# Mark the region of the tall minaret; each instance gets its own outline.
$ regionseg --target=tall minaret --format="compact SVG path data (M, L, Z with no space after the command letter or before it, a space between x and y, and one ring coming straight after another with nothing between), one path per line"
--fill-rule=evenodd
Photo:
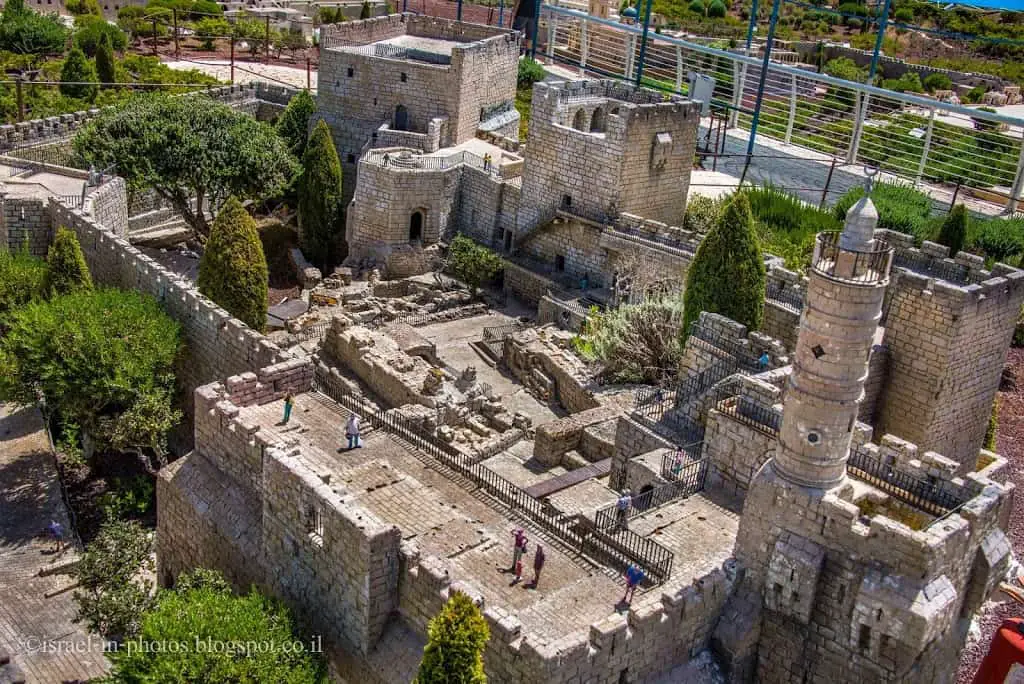
M853 428L863 396L870 354L881 314L892 258L892 248L873 237L879 216L869 197L870 181L868 191L848 212L842 233L821 233L817 237L792 372L784 398L784 411L774 469L782 477L799 485L827 489L844 482Z

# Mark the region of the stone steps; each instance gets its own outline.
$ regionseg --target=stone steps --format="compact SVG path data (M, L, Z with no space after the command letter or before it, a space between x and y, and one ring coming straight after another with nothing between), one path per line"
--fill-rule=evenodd
M192 229L181 217L176 217L163 223L157 224L138 231L130 231L128 235L129 242L134 245L159 248L171 247L186 241L192 234Z
M179 217L173 208L163 207L157 209L141 213L134 216L129 216L129 233L138 232L169 221Z

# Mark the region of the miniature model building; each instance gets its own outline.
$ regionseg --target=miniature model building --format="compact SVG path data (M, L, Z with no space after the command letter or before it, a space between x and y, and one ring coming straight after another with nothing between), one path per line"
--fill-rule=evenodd
M160 471L157 483L157 577L165 587L194 567L215 568L242 590L253 584L279 598L323 638L333 675L344 681L411 682L422 656L428 622L456 590L474 598L491 630L483 661L492 682L951 682L971 619L1010 566L1010 546L1004 534L1013 492L1006 460L980 447L1024 294L1024 272L928 242L879 228L870 192L848 211L842 232L820 234L806 277L785 269L769 254L762 329L755 331L716 313L702 312L685 339L678 368L659 386L609 384L576 352L577 334L594 310L681 289L703 235L682 228L701 104L603 80L535 84L529 139L520 142L513 99L520 37L513 32L406 14L326 27L318 106L346 163L348 261L329 274L295 258L310 308L266 336L250 329L123 238L130 226L126 183L119 177L90 191L81 208L58 197L13 198L24 219L5 228L43 254L56 225L74 229L96 284L147 292L180 324L192 356L181 381L191 393L192 449ZM502 253L505 302L488 304L438 271L447 241L459 232ZM511 581L512 534L521 528L547 560L536 588ZM262 90L230 88L223 95L255 110ZM622 577L631 566L646 575L628 601ZM345 431L353 413L362 419L358 441ZM282 420L286 396L294 409Z

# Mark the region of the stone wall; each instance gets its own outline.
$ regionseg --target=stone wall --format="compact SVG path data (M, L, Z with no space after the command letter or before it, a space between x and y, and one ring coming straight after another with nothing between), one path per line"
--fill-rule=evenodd
M129 216L127 200L127 185L124 179L120 177L114 177L98 188L94 189L87 197L84 204L84 213L92 217L95 221L118 237L126 237L129 227Z
M613 459L608 486L620 492L629 485L627 472L629 461L636 456L658 449L674 449L673 445L669 441L627 416L620 416L616 426Z
M614 418L622 411L616 406L602 406L579 412L565 418L554 420L537 427L534 445L533 456L541 463L550 466L560 464L563 454L573 450L580 450L582 440L586 429Z
M522 245L521 250L526 256L548 264L554 264L558 256L564 260L563 276L578 281L586 275L592 286L599 287L604 285L607 255L599 243L603 228L598 224L574 217L560 217L554 219L547 227L537 231Z
M3 201L3 227L6 231L5 247L15 251L27 246L29 254L45 259L54 232L48 204L46 200L34 197L9 197Z
M938 450L966 466L974 465L983 439L1017 316L1024 298L1024 272L997 265L989 279L962 287L902 270L892 289L887 315L884 342L889 351L889 370L878 416L878 431L896 434L925 448Z
M794 304L796 300L803 302L806 296L806 278L792 271L778 267L771 267L766 274L766 298L762 323L760 328L762 332L782 342L786 349L791 351L795 349L798 335L801 309Z
M76 232L93 279L96 284L139 291L157 299L165 311L182 326L182 336L187 346L187 362L182 364L183 371L179 379L191 398L191 391L205 383L266 367L285 359L288 355L258 332L252 330L201 294L191 282L168 270L114 234L94 218L64 206L55 199L50 199L49 209L52 225L64 225ZM112 198L120 192L113 184L100 203L104 215L120 214L120 210L113 210Z
M678 225L682 223L696 141L699 105L676 97L666 103L660 93L637 91L615 81L588 81L568 83L535 83L523 181L525 195L531 199L529 213L520 212L518 231L523 232L549 217L560 207L581 210L586 216L613 215L623 212L640 214L648 218Z

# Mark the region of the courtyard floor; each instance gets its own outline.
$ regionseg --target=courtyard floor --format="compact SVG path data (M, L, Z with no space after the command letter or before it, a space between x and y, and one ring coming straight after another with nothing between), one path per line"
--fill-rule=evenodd
M35 408L14 409L0 404L0 597L0 650L7 650L30 682L45 683L83 681L102 675L108 667L102 652L102 641L73 622L77 609L73 597L74 580L64 570L79 557L73 529L64 503L55 459L39 413ZM50 520L59 522L67 530L68 546L60 553L43 533ZM6 681L0 672L0 681Z

